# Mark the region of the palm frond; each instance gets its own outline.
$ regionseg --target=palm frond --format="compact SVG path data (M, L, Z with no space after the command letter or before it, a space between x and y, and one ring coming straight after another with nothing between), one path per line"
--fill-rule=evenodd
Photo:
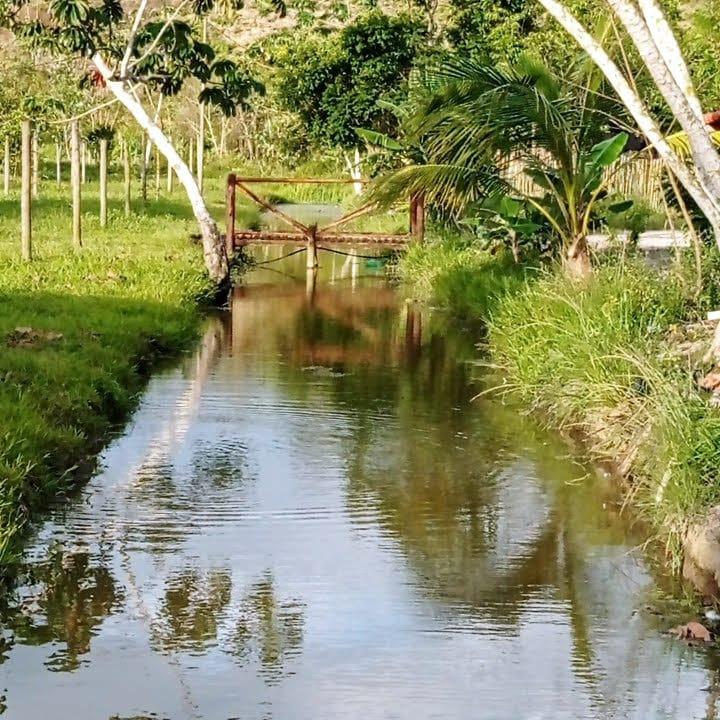
M511 188L500 175L496 167L490 164L470 166L447 164L426 164L406 166L378 180L371 190L370 198L383 206L387 206L398 200L420 193L424 195L427 202L457 214L471 203L490 196L509 192Z
M689 158L692 153L691 147L687 133L683 131L679 131L666 137L666 140L672 149L680 156L685 159ZM714 145L720 147L720 130L714 130L709 134Z

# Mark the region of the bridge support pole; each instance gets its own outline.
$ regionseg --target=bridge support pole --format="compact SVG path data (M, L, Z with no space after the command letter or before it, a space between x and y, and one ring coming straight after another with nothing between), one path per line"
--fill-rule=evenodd
M311 228L312 232L307 241L307 250L306 254L307 258L306 268L309 270L315 270L318 266L316 239L316 228Z
M417 242L422 243L424 239L425 229L425 200L424 195L420 193L416 193L411 196L410 203L410 235Z
M233 259L235 247L235 232L236 210L236 181L237 179L235 174L229 174L227 179L226 198L226 226L225 245L226 255L229 261Z

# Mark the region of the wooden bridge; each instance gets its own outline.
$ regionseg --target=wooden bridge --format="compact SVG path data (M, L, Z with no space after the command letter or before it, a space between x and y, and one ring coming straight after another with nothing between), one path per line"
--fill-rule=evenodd
M412 197L409 204L409 232L404 234L349 232L339 231L342 226L377 209L376 203L370 202L345 214L323 226L304 224L250 189L249 185L258 183L269 184L309 184L313 185L352 184L367 184L366 180L346 179L268 177L246 177L230 174L227 179L226 202L226 250L231 257L236 248L252 244L301 244L307 247L308 267L317 267L317 253L322 244L331 245L390 247L404 247L412 241L423 241L425 229L425 206L423 197L419 194ZM236 203L238 189L260 207L276 216L291 229L287 230L263 229L259 230L237 229L236 224Z

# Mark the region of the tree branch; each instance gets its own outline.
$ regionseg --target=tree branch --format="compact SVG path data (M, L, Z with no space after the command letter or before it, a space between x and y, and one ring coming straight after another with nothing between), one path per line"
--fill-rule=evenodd
M127 71L132 54L137 33L149 0L141 0L134 19L123 58L120 65L119 74L121 79L125 79Z
M168 18L158 34L150 45L137 60L134 61L129 65L133 67L138 65L152 53L157 47L164 34L180 14L183 7L188 4L189 0L183 0L181 2L169 18Z

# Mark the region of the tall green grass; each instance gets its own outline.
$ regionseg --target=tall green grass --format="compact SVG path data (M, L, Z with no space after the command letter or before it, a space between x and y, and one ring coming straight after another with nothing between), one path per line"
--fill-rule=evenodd
M494 359L504 368L505 390L511 390L545 417L552 426L580 435L589 451L598 459L612 463L628 480L628 498L659 528L675 550L689 522L720 500L720 414L695 387L693 361L678 351L671 337L676 326L693 317L696 311L688 298L691 286L679 271L661 273L633 263L624 266L610 265L599 268L587 284L578 284L559 274L548 274L505 299L489 320L489 342Z
M414 299L447 308L460 317L485 319L505 296L518 290L528 277L532 277L537 270L532 266L518 265L509 254L492 255L475 245L459 238L447 237L420 245L412 245L400 259L396 269L398 276Z

